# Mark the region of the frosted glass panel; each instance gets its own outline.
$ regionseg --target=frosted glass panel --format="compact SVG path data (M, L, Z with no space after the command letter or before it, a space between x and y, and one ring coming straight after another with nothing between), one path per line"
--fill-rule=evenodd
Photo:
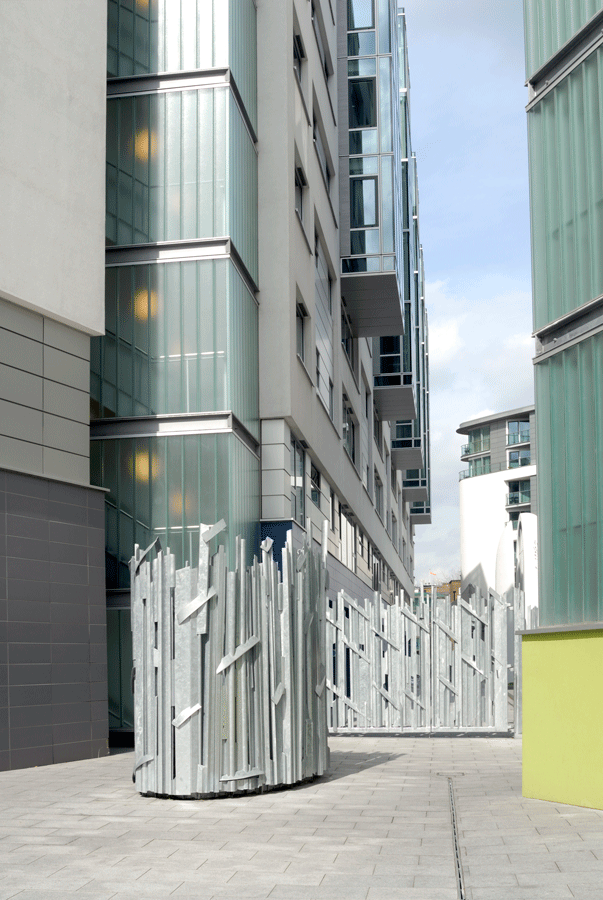
M540 327L603 293L603 255L600 251L603 239L603 172L601 165L603 118L602 111L603 51L599 48L528 113L529 130L535 327Z
M187 560L194 566L198 563L199 522L212 523L224 517L228 527L221 539L229 553L231 566L234 561L234 540L238 533L247 539L248 563L257 551L257 523L259 519L259 461L232 433L99 441L92 473L94 483L111 489L106 499L107 521L115 524L107 534L107 588L129 587L129 562L136 542L144 548L158 536L164 548L169 546L176 556L176 567L182 567Z
M603 8L603 0L525 0L524 7L526 54L526 72L528 77L535 72L581 28L585 25L592 16Z
M258 307L234 266L225 259L108 268L106 280L107 307L117 312L108 322L106 337L92 339L94 364L91 391L95 409L100 417L126 417L146 415L232 410L254 436L258 436Z
M603 334L598 334L535 366L537 421L539 531L539 568L541 625L553 625L600 621L603 617L603 457L596 451L603 433Z
M150 242L230 236L252 277L257 280L257 155L237 106L229 89L215 88L115 99L108 102L107 211L107 242L112 245L127 245Z

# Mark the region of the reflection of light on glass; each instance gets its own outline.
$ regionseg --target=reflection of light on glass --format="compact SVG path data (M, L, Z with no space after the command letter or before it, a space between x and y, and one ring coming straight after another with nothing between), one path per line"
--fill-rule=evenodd
M170 495L169 502L169 506L171 515L176 516L181 516L183 508L183 498L181 492L174 492Z
M155 318L158 306L158 299L156 291L152 290L149 293L145 288L141 288L134 294L134 312L135 318L139 321L146 321L148 317Z
M156 455L149 457L149 450L138 450L130 461L129 469L131 475L133 474L136 481L144 483L148 483L151 476L155 480L159 473L159 461Z
M156 155L158 144L156 132L151 132L150 139L148 129L139 129L136 133L134 139L134 152L137 160L144 162L148 161L150 151L152 157Z
M141 11L145 11L148 10L149 4L149 0L136 0L136 4L137 10Z

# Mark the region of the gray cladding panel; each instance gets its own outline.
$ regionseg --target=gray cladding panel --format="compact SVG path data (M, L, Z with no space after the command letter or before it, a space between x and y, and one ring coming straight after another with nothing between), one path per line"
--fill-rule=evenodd
M0 440L0 464L6 467L81 483L89 483L89 336L62 324L41 316L0 299Z
M0 761L0 770L85 758L107 753L108 725L106 711L106 635L103 605L99 606L102 615L97 615L97 596L104 597L104 568L96 564L104 555L104 530L88 525L89 513L97 511L99 493L92 488L61 484L44 478L0 470L0 710L6 710L9 724Z

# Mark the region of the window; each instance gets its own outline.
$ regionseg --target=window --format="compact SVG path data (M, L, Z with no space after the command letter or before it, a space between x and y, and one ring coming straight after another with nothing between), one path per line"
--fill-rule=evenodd
M529 420L512 420L507 423L507 444L512 445L520 443L526 443L530 441L530 427Z
M373 0L348 0L348 30L352 30L369 28L374 28L374 21Z
M488 456L482 457L469 461L469 477L472 477L485 474L489 474L491 470L490 468L491 458Z
M379 419L376 407L373 404L373 434L374 440L379 450L380 455L382 455L381 445L382 437L382 428L380 419Z
M311 17L319 54L321 61L323 71L326 79L328 80L329 75L331 74L329 60L325 49L327 42L323 32L322 24L319 18L314 2L311 3Z
M377 177L350 178L350 228L357 228L369 227L378 225L378 196Z
M380 518L383 519L383 485L376 469L374 471L375 501L375 508Z
M300 35L294 32L293 41L293 67L299 82L301 83L301 79L302 67L305 55Z
M298 441L293 438L291 442L291 517L301 525L304 525L305 507L305 487L304 483L305 465L305 453Z
M314 117L313 128L313 140L320 166L328 192L330 191L331 173L325 150L325 147L320 127L318 124L316 117Z
M333 383L329 378L329 415L332 421L334 420L334 388Z
M318 390L320 386L320 353L318 349L316 349L316 386Z
M359 528L358 533L358 552L361 558L365 557L364 556L364 537L363 533Z
M377 128L377 120L376 80L372 78L349 79L348 88L349 129L361 128Z
M341 313L341 336L342 346L353 371L354 369L355 359L354 348L354 341L351 323L349 316L342 300Z
M509 456L508 465L509 468L515 468L530 465L531 463L531 459L530 448L519 450L509 451L508 458Z
M306 180L302 170L300 167L295 167L295 209L301 221L303 221L303 211L304 191L307 186Z
M355 465L356 436L355 431L355 424L353 410L349 402L346 394L344 392L342 406L342 435L345 449Z
M397 519L394 513L392 511L392 532L391 534L392 542L396 550L398 550L398 524Z
M334 491L330 489L330 502L329 500L330 508L330 523L331 531L336 532L336 500Z
M311 471L310 475L311 487L311 500L320 510L321 502L320 473L316 466L311 461Z
M296 303L296 344L297 354L301 360L305 362L305 336L307 312L302 303Z
M468 434L468 444L463 449L463 455L468 454L477 453L490 450L490 426L485 426L483 427L471 430Z
M531 494L530 489L530 479L518 481L511 481L508 483L509 491L507 498L507 505L513 505L530 503Z
M513 530L518 530L518 520L520 515L520 511L513 511L509 513L509 519L512 524Z

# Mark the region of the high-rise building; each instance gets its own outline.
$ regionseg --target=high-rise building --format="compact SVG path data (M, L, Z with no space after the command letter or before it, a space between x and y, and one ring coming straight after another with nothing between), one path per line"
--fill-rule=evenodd
M106 335L94 344L92 358L92 455L94 476L107 493L107 580L110 723L114 729L131 729L128 561L135 543L146 546L157 536L175 552L178 564L197 561L198 523L226 519L229 553L238 533L245 537L250 558L264 537L272 537L277 558L290 529L296 546L309 526L316 540L328 520L330 584L361 600L377 590L387 602L409 602L413 594L414 526L430 520L427 337L415 159L411 151L405 23L393 0L280 0L177 4L156 0L109 0Z
M601 157L603 92L600 77L603 54L603 3L599 0L526 0L525 7L531 207L534 325L536 338L535 385L539 494L539 567L540 629L523 636L524 707L523 786L525 796L603 808L603 725L599 711L603 641L603 384L603 252L601 241L603 222L603 183Z
M14 127L0 178L9 205L3 228L7 264L1 273L0 488L8 490L0 550L8 553L8 618L7 654L11 729L49 722L67 723L63 732L28 733L51 751L13 759L11 751L31 746L20 733L0 749L0 767L97 754L109 724L116 736L132 730L129 562L135 544L170 546L178 565L197 562L199 524L226 519L225 543L232 564L237 534L245 537L248 561L270 535L277 559L289 530L297 547L308 527L316 540L328 521L331 595L341 587L360 602L378 592L382 603L410 603L413 596L414 528L430 521L428 363L423 264L419 235L416 162L412 152L405 22L394 0L108 0L108 29L98 3L58 0L32 17L30 0L5 0L0 6L0 23L15 37L0 66L0 81ZM38 553L23 580L36 579L36 589L15 583L16 559ZM37 498L46 545L28 521L28 496ZM36 80L20 81L24 59L45 89L33 92ZM104 319L102 289L102 220L106 212ZM105 161L106 108L106 209L100 160ZM108 664L106 668L104 585L105 570ZM83 685L77 696L60 679ZM57 739L78 746L52 751Z
M89 480L89 336L103 333L103 247L106 17L103 5L91 0L33 3L26 0L4 0L0 5L0 33L4 37L0 66L0 192L2 207L0 222L0 770L60 762L107 753L107 685L104 571L104 495Z

